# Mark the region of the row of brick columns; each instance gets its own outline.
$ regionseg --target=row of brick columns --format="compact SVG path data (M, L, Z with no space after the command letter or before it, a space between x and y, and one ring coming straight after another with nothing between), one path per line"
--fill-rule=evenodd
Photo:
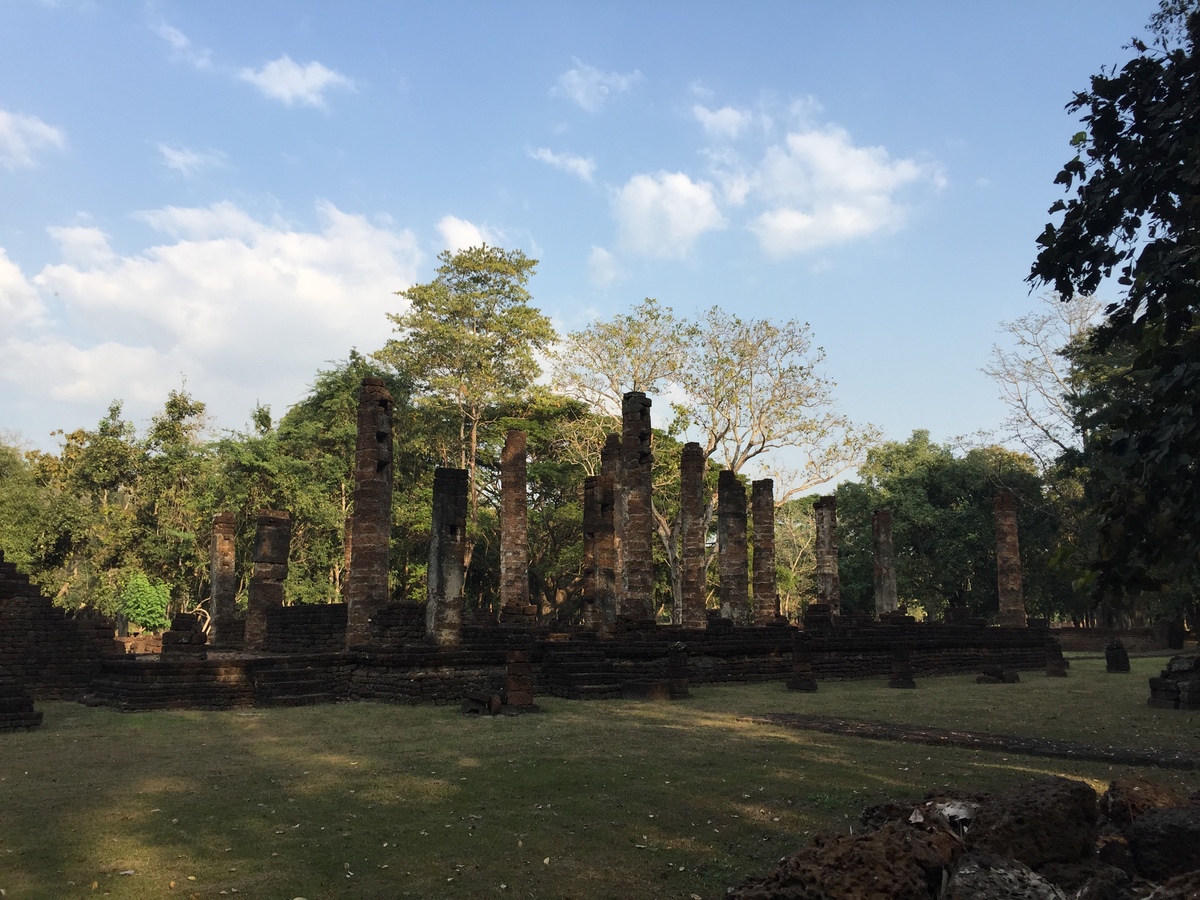
M618 621L655 621L653 550L655 536L652 503L651 401L639 391L623 396L621 433L606 436L599 474L584 479L584 624L604 634ZM359 395L353 518L347 531L349 566L346 585L348 648L371 644L371 619L389 600L390 537L393 472L392 399L380 378L364 378ZM775 580L774 501L772 480L753 481L750 501L754 570L749 574L746 491L734 472L721 471L718 478L717 515L719 590L722 614L740 624L763 624L779 619L779 604ZM463 469L435 469L428 578L427 635L442 646L459 643L463 622L468 474ZM521 430L508 432L501 460L501 605L506 616L529 613L527 506L527 437ZM680 469L680 603L673 610L672 620L689 628L706 624L704 453L697 443L687 443L682 450ZM282 604L291 531L290 514L274 510L259 511L244 636L247 648L262 647L268 611ZM214 646L229 643L237 621L233 515L223 512L213 519L210 611ZM1015 501L1010 492L1000 492L994 501L1001 626L1025 625ZM827 495L815 503L817 603L836 616L840 611L835 498ZM871 517L877 616L898 610L890 511L879 509Z
M999 491L994 498L995 537L999 606L999 624L1004 627L1025 627L1027 621L1022 586L1022 572L1019 551L1016 503L1014 495L1009 491ZM814 505L816 531L815 535L817 604L827 604L831 613L840 614L840 586L838 574L838 552L836 538L836 499L832 496L822 496ZM875 612L877 617L897 612L898 608L891 511L886 509L874 510L871 518Z

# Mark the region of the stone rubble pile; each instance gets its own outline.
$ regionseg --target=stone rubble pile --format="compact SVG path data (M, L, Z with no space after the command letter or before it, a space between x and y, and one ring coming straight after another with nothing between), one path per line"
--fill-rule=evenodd
M1200 711L1200 655L1180 655L1172 658L1159 677L1150 679L1150 696L1147 702L1151 707Z
M864 809L860 831L846 835L820 835L764 876L752 876L726 894L732 900L1196 900L1200 895L1200 791L1188 798L1137 777L1112 783L1101 799L1087 783L1056 777L1041 777L1020 782L1001 792L971 794L953 790L931 791L921 804L886 803Z

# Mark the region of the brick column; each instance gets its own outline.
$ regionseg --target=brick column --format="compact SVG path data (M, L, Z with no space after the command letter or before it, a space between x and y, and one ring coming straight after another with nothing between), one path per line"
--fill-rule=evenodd
M393 470L392 398L380 378L367 377L362 380L358 401L354 502L350 531L350 559L345 592L347 607L346 647L364 646L370 643L370 621L389 601L390 538L391 534Z
M1019 551L1016 504L1013 494L1008 491L1001 491L994 497L994 507L999 605L999 625L1009 627L1026 627L1026 614L1022 586L1022 572Z
M780 614L777 586L775 551L775 510L772 478L752 481L751 492L751 511L753 530L753 624L764 625L774 621Z
M651 402L642 392L628 392L623 397L623 424L621 454L621 473L625 510L621 539L624 569L624 596L618 608L620 614L653 621L655 617L653 555L654 525L651 504L652 480L651 419L650 414Z
M528 565L527 494L527 437L524 431L513 429L508 431L501 457L500 544L500 599L503 608L524 608L530 604Z
M253 573L249 584L247 613L245 627L245 648L261 650L266 636L266 619L269 611L282 606L284 598L284 582L287 576L291 534L291 515L285 511L263 509L258 512L253 553Z
M722 614L741 626L749 623L751 611L749 593L746 523L747 508L745 489L734 472L722 469L718 477L718 558Z
M624 571L624 551L622 539L626 513L625 495L621 473L621 455L622 439L619 433L608 433L601 454L601 464L600 475L611 479L613 490L613 567L614 575L613 590L614 616L616 609L622 606L625 594Z
M232 642L228 639L232 625L239 617L236 603L237 583L235 551L235 516L229 512L222 512L214 516L210 548L210 625L211 639L214 646L229 646Z
M873 510L871 519L875 608L876 617L898 610L898 602L893 544L892 517L891 511L886 509Z
M822 497L813 505L816 522L816 583L818 603L828 605L833 615L840 615L840 581L838 569L838 551L836 537L836 498L831 495Z
M682 449L680 474L681 486L680 528L681 532L681 624L690 628L705 628L706 620L705 543L703 481L705 462L702 449L698 443L688 442Z
M613 480L609 474L585 477L583 510L585 594L584 623L587 627L600 633L607 633L615 620L615 557Z
M438 467L434 475L431 534L428 570L428 597L426 615L426 635L439 645L455 645L460 642L464 600L467 499L467 470Z

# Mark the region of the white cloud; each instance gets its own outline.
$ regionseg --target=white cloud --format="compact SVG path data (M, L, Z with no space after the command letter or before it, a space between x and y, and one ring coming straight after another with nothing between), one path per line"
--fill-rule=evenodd
M749 181L753 195L768 208L750 223L751 230L758 236L762 250L772 257L784 257L898 228L904 221L905 209L898 199L900 190L924 180L939 189L945 181L938 167L908 159L893 159L884 147L856 147L848 133L835 125L787 134L784 144L770 147Z
M182 33L179 29L164 22L159 22L152 25L154 32L171 46L173 59L184 62L202 71L208 71L213 70L212 53L209 49L195 47L187 36Z
M4 248L0 248L0 321L4 321L6 329L41 322L46 310L35 288L25 278L18 266L10 260Z
M43 149L54 148L61 149L65 144L65 135L61 130L48 124L36 116L13 113L0 109L0 165L11 172L21 168L30 168L36 165L36 154Z
M728 106L712 111L702 104L698 103L692 107L692 114L710 136L720 138L735 139L752 123L754 116L750 111L738 109Z
M620 267L614 255L603 247L593 246L588 258L588 271L590 281L597 286L605 286L616 280L621 274Z
M206 169L224 167L227 163L227 159L224 153L212 150L202 151L182 146L175 146L162 143L157 143L157 148L162 156L164 165L179 172L188 178Z
M484 244L495 246L499 244L498 234L486 226L478 226L467 220L458 218L452 215L446 215L438 222L436 227L444 242L446 248L453 253Z
M319 229L309 230L258 221L228 202L204 209L162 209L140 215L168 239L129 256L115 253L98 228L67 227L50 229L62 249L62 260L27 278L0 255L0 311L15 310L16 326L0 337L0 420L11 421L12 410L55 401L72 404L80 425L97 420L112 397L126 399L130 417L146 417L164 400L167 387L186 375L189 390L228 428L241 425L257 400L284 406L299 400L318 369L356 347L369 352L383 345L389 329L385 314L400 308L393 292L415 283L421 256L412 232L385 228L326 203L318 205ZM46 428L70 426L59 410Z
M630 251L645 256L660 258L681 258L687 255L698 238L707 231L723 228L726 223L715 202L712 185L707 182L694 182L684 173L659 172L653 175L640 174L633 177L616 193L613 204L623 246Z
M529 153L533 158L546 163L567 173L572 174L591 184L596 167L595 162L590 158L586 158L570 154L558 154L547 148L539 148Z
M625 74L613 72L606 73L576 59L574 68L568 70L560 75L552 94L567 97L588 112L597 113L610 94L628 91L642 78L641 74L638 70Z
M67 264L80 267L93 268L108 266L117 259L110 246L107 235L98 228L89 226L65 226L47 228L49 235L59 245L60 253Z
M280 101L289 107L300 104L320 109L326 108L325 91L335 88L354 90L353 80L315 61L303 65L297 64L286 54L257 70L244 68L239 71L238 77L258 88L266 97Z

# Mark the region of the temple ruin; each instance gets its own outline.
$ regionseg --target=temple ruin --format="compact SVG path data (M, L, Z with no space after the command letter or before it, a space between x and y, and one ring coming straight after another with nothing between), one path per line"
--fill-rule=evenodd
M713 501L706 498L704 454L695 442L681 448L678 599L660 608L655 595L651 403L640 391L624 395L621 432L607 435L599 471L583 485L583 622L574 624L540 620L530 600L526 486L527 437L518 429L508 432L501 460L500 609L475 608L466 594L468 472L448 467L434 470L426 602L396 601L388 584L392 478L392 399L379 379L364 379L359 398L353 517L348 524L349 566L342 604L284 605L292 521L287 511L264 509L257 514L247 609L238 615L233 561L235 521L228 513L214 517L212 537L211 641L206 645L193 616L176 616L170 653L154 656L122 654L109 622L60 612L11 566L0 559L0 669L16 681L4 689L15 696L68 697L128 710L191 706L217 708L371 699L398 702L458 703L465 697L505 696L513 707L531 707L537 693L577 699L687 697L689 683L775 680L809 691L821 680L873 677L907 686L913 676L978 671L985 665L1039 670L1059 647L1045 626L1027 627L1021 595L1015 505L1010 494L996 496L996 529L1002 624L987 628L982 622L918 623L898 609L889 512L877 511L872 520L876 597L875 616L842 615L838 574L835 500L824 496L816 504L817 591L800 628L780 617L774 560L774 485L768 478L746 486L733 471L718 472L714 596L709 598L707 520Z

